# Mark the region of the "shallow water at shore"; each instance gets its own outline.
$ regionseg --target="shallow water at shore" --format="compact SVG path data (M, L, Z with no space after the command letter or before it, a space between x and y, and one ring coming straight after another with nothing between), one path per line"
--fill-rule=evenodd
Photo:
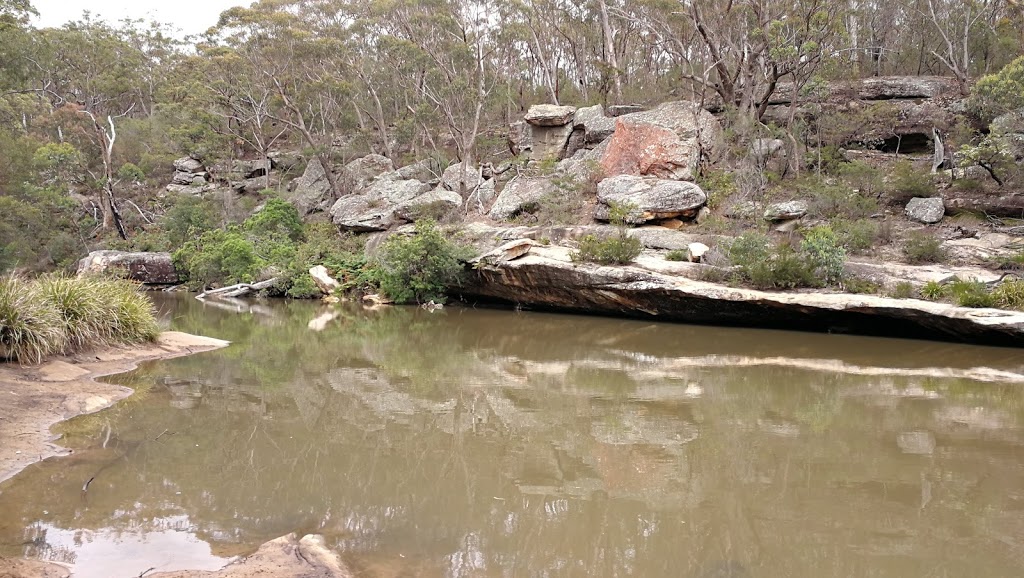
M361 575L484 576L556 575L743 576L1018 576L1024 574L1024 356L1016 350L925 342L687 326L611 319L487 310L388 308L371 312L303 303L263 302L238 314L180 297L160 301L174 329L231 340L232 347L194 357L154 362L111 380L141 391L112 409L60 425L75 455L39 463L0 486L0 555L38 557L75 564L80 576L134 576L147 569L215 568L286 532L321 533Z

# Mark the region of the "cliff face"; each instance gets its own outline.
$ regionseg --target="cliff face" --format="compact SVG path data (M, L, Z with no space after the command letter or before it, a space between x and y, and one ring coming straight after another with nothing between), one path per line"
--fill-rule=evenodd
M573 263L565 247L534 247L525 256L495 264L479 265L468 282L460 290L462 298L470 302L493 302L533 308L653 319L678 322L928 339L1005 346L1024 346L1024 313L987 309L971 309L924 301L838 293L779 293L732 287L685 278L681 273L700 274L694 268L701 265L668 263L656 258L641 256L634 265L611 267Z

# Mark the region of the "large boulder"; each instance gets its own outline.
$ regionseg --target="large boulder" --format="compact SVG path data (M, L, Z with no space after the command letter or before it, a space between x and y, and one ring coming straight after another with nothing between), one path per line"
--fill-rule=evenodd
M940 222L945 214L944 204L942 198L938 197L923 198L919 197L915 197L908 202L905 208L905 213L907 217L915 221L927 224L932 224Z
M382 179L374 182L367 188L359 193L345 196L336 201L330 212L332 220L340 229L355 232L385 231L402 220L394 211L401 205L430 190L430 186L417 180L394 180Z
M176 171L184 173L195 173L206 172L202 162L191 157L183 157L173 161L173 166Z
M768 205L763 213L763 217L766 221L773 222L789 221L799 219L805 216L809 209L807 202L799 200L770 204Z
M131 279L144 284L159 285L166 285L179 283L180 277L174 266L170 253L156 252L129 252L105 250L91 252L78 262L78 275L111 273Z
M606 115L601 104L593 106L581 108L576 111L573 123L574 129L583 129L583 147L589 148L611 137L615 130L616 120Z
M614 134L609 140L601 164L605 174L609 176L622 175L652 176L664 179L685 180L693 179L702 160L714 160L723 148L721 126L713 116L698 105L691 102L679 101L665 103L652 110L628 114L618 118Z
M327 178L323 167L318 159L311 159L307 165L303 174L293 182L293 187L287 198L303 216L324 211L331 198L330 184Z
M456 163L446 168L443 172L440 181L441 186L445 189L461 194L464 186L466 192L472 191L479 184L481 179L479 170L474 166L468 165L463 172L461 163Z
M424 218L431 218L438 221L459 210L462 205L462 198L458 193L439 187L433 190L426 192L398 205L395 210L395 215L404 221L414 221Z
M628 223L639 224L650 221L682 217L687 218L695 217L699 209L707 203L707 195L695 183L629 175L617 175L603 180L599 183L597 196L599 204L595 212L595 218L602 220L609 220L611 206L620 205L632 207L626 219Z
M562 106L546 104L537 105L531 106L523 119L531 125L541 127L547 127L564 126L572 121L576 108L571 106Z
M518 177L507 184L495 201L488 214L490 218L500 221L506 221L523 212L531 212L535 210L543 197L553 191L553 186L549 179L537 177Z
M393 172L395 169L391 159L378 154L370 154L347 163L343 168L342 172L354 190L358 190L367 186L373 181L383 176Z
M531 147L529 158L535 160L555 159L560 160L566 157L570 138L575 130L570 123L563 126L529 126Z
M442 171L437 160L430 158L426 158L409 165L397 169L398 177L405 180L418 180L425 183L436 183L439 179Z

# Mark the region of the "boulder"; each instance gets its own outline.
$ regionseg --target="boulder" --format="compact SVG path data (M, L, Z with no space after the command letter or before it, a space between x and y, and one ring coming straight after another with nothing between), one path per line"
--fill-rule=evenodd
M294 181L292 191L286 197L296 208L302 216L324 211L331 197L330 185L328 181L323 167L318 159L312 159L307 165L302 176Z
M402 219L395 212L399 206L430 190L430 186L417 180L377 180L360 193L342 197L336 201L330 212L332 220L340 229L355 232L385 231Z
M198 160L191 157L183 157L173 161L174 169L179 172L188 173L192 173L205 172L204 164Z
M563 126L541 127L529 126L531 147L529 158L535 160L553 159L560 160L566 157L570 137L574 130L570 123Z
M626 174L630 175L653 176L665 179L691 180L695 177L699 163L706 159L714 160L723 148L721 126L711 114L694 103L681 101L665 103L653 110L628 114L618 118L613 136L608 141L607 148L601 160L601 164L605 175L612 176Z
M785 149L785 141L778 139L755 139L751 142L750 149L750 155L761 165L766 164L768 160L776 156Z
M461 163L456 163L446 168L441 175L440 183L443 188L461 194L461 185L465 185L466 192L473 190L480 182L480 173L478 168L472 165L467 166L463 173Z
M612 136L615 130L616 123L615 119L605 115L603 107L599 105L581 108L576 111L573 122L574 128L583 130L583 143L584 147L592 148L592 146L603 141Z
M509 128L508 144L510 152L515 156L525 153L529 153L532 149L532 132L529 125L524 121L518 121L511 124Z
M471 260L470 263L483 263L495 265L522 257L528 253L532 247L540 245L531 239L517 239L504 244L497 248L481 255Z
M797 200L768 205L763 213L763 217L766 221L773 222L786 221L799 219L806 215L808 211L808 204L804 201Z
M631 104L627 105L610 105L607 110L607 116L614 118L625 115L644 111L646 109L643 105L637 104Z
M297 152L285 151L273 151L268 153L268 158L270 159L272 168L283 172L289 172L296 168L302 163L303 159L301 155Z
M395 208L395 215L403 220L412 221L427 217L439 220L448 215L459 210L462 205L462 198L458 193L438 187L401 204Z
M269 188L273 189L277 187L281 184L280 178L276 175L272 174L269 178L266 176L261 176L249 178L239 181L234 181L230 183L230 187L240 193L254 194Z
M378 154L370 154L352 161L345 165L342 171L349 183L351 183L353 190L358 190L363 188L376 179L395 170L391 159Z
M524 120L531 125L541 127L552 127L568 125L571 122L576 111L576 108L571 106L562 106L546 104L530 106Z
M531 212L535 210L543 197L552 192L552 185L549 179L540 177L519 177L509 182L498 196L488 214L491 219L502 221L508 220L523 212Z
M441 168L436 160L431 158L426 158L414 163L397 169L398 177L405 180L416 180L426 183L434 183L438 182L441 172Z
M144 284L159 285L177 284L181 279L174 266L170 253L154 252L129 252L105 250L91 252L78 262L78 275L109 273L114 273Z
M309 273L317 287L325 294L331 294L332 292L340 287L340 283L330 275L327 269L322 265L318 265L309 269Z
M922 223L929 224L939 223L945 214L945 210L942 198L938 197L931 197L927 198L915 197L908 202L905 208L905 213L908 218Z
M703 190L694 183L628 175L618 175L604 179L599 183L597 197L600 204L594 216L600 220L608 220L610 216L610 207L617 204L633 207L626 219L629 223L640 224L648 221L684 217L691 218L696 216L698 210L707 203L707 197Z
M688 245L687 250L688 260L695 263L703 261L705 254L711 249L707 245L699 242L695 242Z

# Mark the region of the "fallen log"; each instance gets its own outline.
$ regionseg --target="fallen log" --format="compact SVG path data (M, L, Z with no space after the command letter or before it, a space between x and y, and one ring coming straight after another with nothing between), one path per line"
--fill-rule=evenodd
M253 284L243 283L221 288L205 291L196 296L196 299L203 300L208 297L228 298L237 297L267 289L275 285L279 280L278 276L270 279Z

